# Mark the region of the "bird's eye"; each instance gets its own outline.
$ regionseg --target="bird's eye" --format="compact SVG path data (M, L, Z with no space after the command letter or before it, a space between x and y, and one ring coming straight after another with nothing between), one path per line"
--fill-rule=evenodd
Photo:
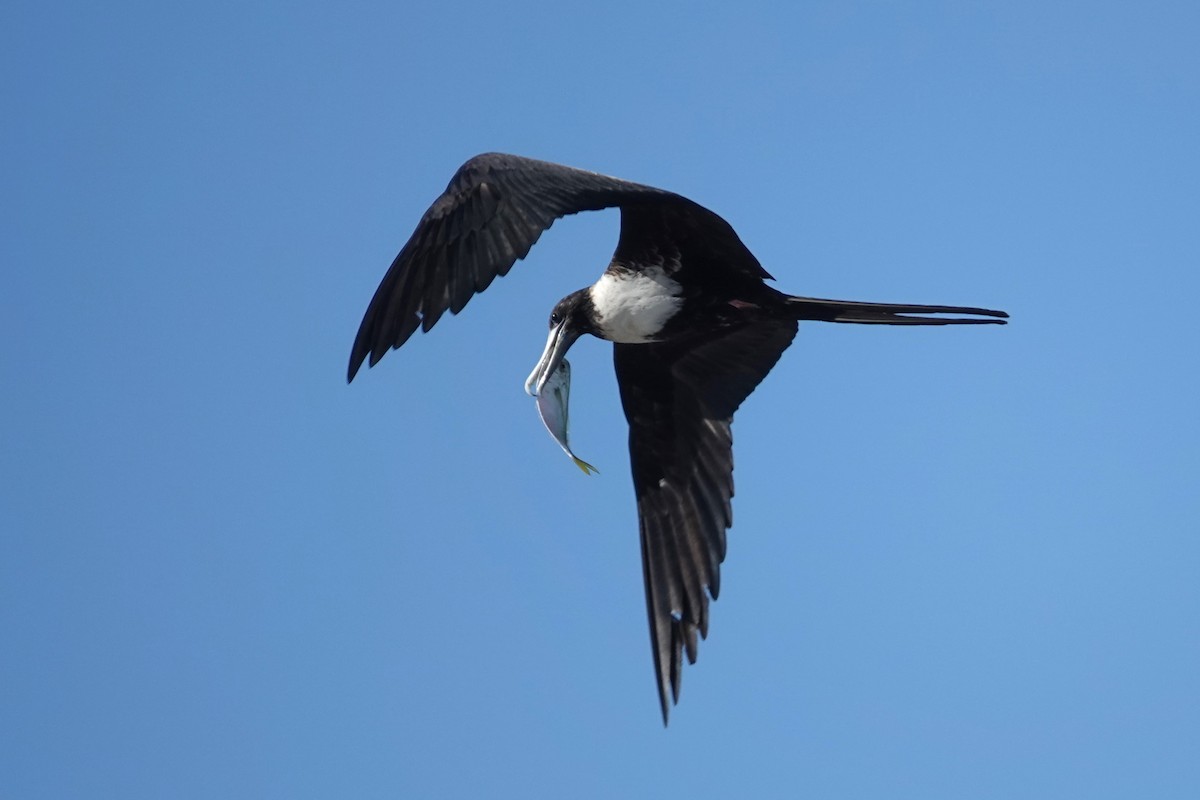
M556 311L551 314L550 319L551 325L558 325L562 320L561 314Z

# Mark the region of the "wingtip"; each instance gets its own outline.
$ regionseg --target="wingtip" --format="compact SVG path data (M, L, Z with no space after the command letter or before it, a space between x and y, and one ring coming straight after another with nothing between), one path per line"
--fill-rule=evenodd
M347 370L347 384L351 384L362 365L364 359L360 356L356 358L354 353L352 355Z

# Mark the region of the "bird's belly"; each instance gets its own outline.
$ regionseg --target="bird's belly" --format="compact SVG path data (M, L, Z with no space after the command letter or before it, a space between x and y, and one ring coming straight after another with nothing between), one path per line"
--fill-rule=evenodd
M657 267L636 272L615 274L606 272L590 291L598 325L603 336L611 341L625 343L643 343L657 340L665 325L683 306L679 284L668 276L663 269Z

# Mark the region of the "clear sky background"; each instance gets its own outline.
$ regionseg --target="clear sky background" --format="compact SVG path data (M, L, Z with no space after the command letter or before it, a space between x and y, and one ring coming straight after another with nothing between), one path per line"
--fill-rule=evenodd
M10 0L0 8L0 370L0 798L247 798L543 797L1192 798L1200 796L1200 341L1200 10L1191 2L647 3L51 3ZM672 189L720 212L789 292L834 298L983 305L1012 313L1008 328L908 329L810 324L736 418L736 517L710 631L666 731L659 718L644 610L634 502L609 345L588 339L573 349L572 443L602 474L585 478L546 435L521 385L540 352L552 302L599 276L616 242L615 211L560 221L507 279L346 386L346 357L364 309L392 257L462 160L489 149L539 156Z

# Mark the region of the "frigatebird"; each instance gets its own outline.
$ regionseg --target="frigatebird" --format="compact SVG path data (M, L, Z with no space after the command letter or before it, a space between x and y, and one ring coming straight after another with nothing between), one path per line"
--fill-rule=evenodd
M717 599L733 497L731 423L735 411L773 367L796 334L799 321L895 325L1004 324L1006 312L973 307L853 302L787 295L764 283L772 278L724 219L701 205L672 192L579 169L518 156L491 153L465 161L426 213L387 271L364 315L349 358L348 381L367 359L372 367L390 350L402 346L418 328L428 333L448 310L453 315L527 254L543 232L562 216L612 207L620 208L620 233L615 253L597 283L563 297L551 310L547 344L525 387L535 397L557 373L571 344L585 333L613 342L616 376L626 419L639 522L644 582L657 687L665 725L670 701L678 703L683 654L694 664L698 637L707 637L709 597Z

